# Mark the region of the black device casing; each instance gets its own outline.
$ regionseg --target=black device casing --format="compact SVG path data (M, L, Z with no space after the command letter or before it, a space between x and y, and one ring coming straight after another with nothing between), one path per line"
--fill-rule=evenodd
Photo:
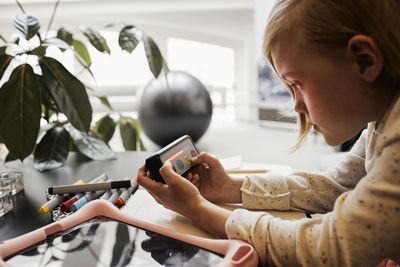
M183 136L164 147L160 150L145 160L146 167L149 171L152 177L155 180L159 182L165 183L164 179L162 177L159 172L159 170L163 165L164 164L161 160L161 155L165 153L180 143L187 139L189 139L197 153L198 154L200 153L194 145L193 141L189 135L185 135ZM193 165L186 170L181 174L182 176L186 175L191 168L195 166Z

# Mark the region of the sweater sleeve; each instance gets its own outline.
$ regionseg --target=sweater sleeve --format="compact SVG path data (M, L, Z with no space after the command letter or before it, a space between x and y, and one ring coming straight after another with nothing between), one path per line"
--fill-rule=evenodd
M262 263L281 266L375 266L386 257L400 263L400 232L398 228L400 221L400 137L396 140L387 141L387 146L378 153L368 168L368 174L360 180L353 190L340 195L335 203L333 211L316 218L290 221L273 217L265 212L252 212L242 209L235 210L228 219L225 225L226 231L229 238L241 239L253 244L258 253Z
M271 174L263 176L257 175L247 176L241 188L243 207L250 209L298 210L309 211L315 213L324 213L331 210L335 201L339 195L353 188L361 178L365 176L366 172L365 167L366 140L372 127L364 131L350 152L348 152L344 160L339 163L336 167L324 172L307 173L303 172L294 173L286 176L277 174Z

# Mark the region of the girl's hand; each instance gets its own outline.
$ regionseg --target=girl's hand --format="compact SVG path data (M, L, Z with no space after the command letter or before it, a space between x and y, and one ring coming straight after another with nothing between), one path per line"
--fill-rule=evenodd
M165 207L186 216L203 229L211 233L221 237L226 238L225 227L225 223L231 212L212 204L201 196L199 190L190 182L173 171L170 161L160 168L160 173L167 184L160 183L155 181L151 178L145 165L140 168L137 177L137 183L146 189L155 199L159 203ZM212 223L210 223L210 218L212 218Z
M153 181L145 165L140 168L137 177L137 183L145 188L154 198L157 202L165 207L181 214L187 217L192 218L196 210L201 204L201 203L206 201L200 194L197 188L190 182L173 171L172 167L170 162L166 162L160 170L160 175L165 179L166 184Z
M241 195L240 188L243 183L243 179L234 179L229 176L218 159L208 154L203 152L198 157L192 158L192 162L198 165L193 168L185 177L196 186L202 196L208 200L215 203L241 203Z

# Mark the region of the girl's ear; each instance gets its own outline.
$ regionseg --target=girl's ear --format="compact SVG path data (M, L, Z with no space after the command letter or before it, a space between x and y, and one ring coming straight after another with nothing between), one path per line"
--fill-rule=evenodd
M347 51L351 56L354 61L353 65L358 76L366 82L372 82L376 80L380 74L382 70L383 66L383 58L380 50L372 38L368 36L359 34L354 36L348 41Z

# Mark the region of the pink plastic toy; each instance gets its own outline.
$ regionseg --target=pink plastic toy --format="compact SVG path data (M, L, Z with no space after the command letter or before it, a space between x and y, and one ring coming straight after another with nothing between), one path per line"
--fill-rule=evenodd
M104 200L97 200L89 203L72 215L31 232L12 239L0 242L0 266L13 266L11 263L15 255L19 255L23 251L41 243L45 245L44 241L49 237L55 236L69 230L78 228L81 224L97 218L105 217L109 219L108 221L119 222L137 228L164 236L170 240L174 240L190 247L196 248L212 254L219 259L215 266L257 266L258 262L258 257L256 251L252 246L245 242L237 240L215 239L204 238L191 235L178 233L172 230L142 221L127 215L122 212L109 202ZM160 262L156 259L155 263Z

